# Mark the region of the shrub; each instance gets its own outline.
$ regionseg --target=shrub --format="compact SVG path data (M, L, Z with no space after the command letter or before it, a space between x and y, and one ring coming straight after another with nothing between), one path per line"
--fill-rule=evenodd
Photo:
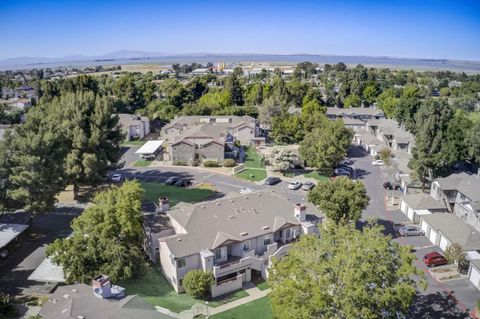
M199 269L195 269L188 272L183 279L183 286L187 294L195 298L205 298L210 287L214 282L214 278L212 272L205 272Z
M202 164L206 167L219 167L220 165L217 161L213 161L209 160L210 161L206 161Z
M187 166L187 162L186 161L182 161L177 160L173 161L173 165L180 166Z
M199 166L199 161L196 159L195 158L192 162L192 166L196 167Z
M236 163L235 160L228 158L229 159L225 159L224 162L224 167L234 167Z

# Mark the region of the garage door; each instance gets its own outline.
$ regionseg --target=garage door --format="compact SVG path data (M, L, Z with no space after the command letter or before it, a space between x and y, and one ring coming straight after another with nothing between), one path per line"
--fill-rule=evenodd
M470 280L477 289L480 289L480 271L476 269L476 268L472 266L471 268L471 272L469 278Z
M436 244L437 234L437 232L435 230L431 229L430 232L429 236L429 240L434 244Z
M410 206L408 209L408 218L411 220L415 219L414 218L414 211Z
M405 201L402 200L401 205L401 211L406 214L407 212L407 206L405 202Z
M439 245L442 250L445 251L447 249L448 243L447 239L443 236L441 236L440 239L440 245Z
M421 228L424 232L426 236L428 233L428 224L424 221L422 219Z

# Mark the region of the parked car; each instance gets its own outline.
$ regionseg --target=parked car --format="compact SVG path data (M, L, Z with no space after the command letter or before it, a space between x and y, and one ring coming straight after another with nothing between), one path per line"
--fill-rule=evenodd
M298 181L293 181L288 184L288 189L295 190L299 189L302 185L302 183Z
M9 251L7 249L4 249L0 250L0 258L4 259L5 258L9 255Z
M350 177L352 173L353 172L349 170L344 168L336 168L334 171L334 175L337 176L348 176Z
M424 231L421 229L415 226L404 226L399 228L399 234L402 236L422 236L424 235Z
M393 185L389 182L388 181L383 183L383 188L387 190L393 190ZM400 185L395 184L397 185L395 185L395 190L401 190L401 189Z
M187 179L181 178L177 180L178 181L174 183L174 186L179 187L186 187L190 185L191 183L191 181Z
M334 174L334 176L330 179L335 179L337 177L342 177L342 176L344 177L351 178L351 174L347 171L339 171L338 173Z
M156 155L154 154L141 154L141 158L145 160L154 160L156 157Z
M111 178L112 183L119 183L123 181L123 176L124 175L116 173L118 174L113 174Z
M433 267L437 266L444 265L448 264L446 257L441 254L437 252L433 252L426 254L423 259L424 264L429 267Z
M315 184L312 182L307 181L307 182L304 183L301 188L303 189L301 190L309 191L315 187Z
M374 160L373 162L372 160L372 165L375 166L384 166L385 164L386 163L382 160Z
M265 181L265 185L275 185L281 182L282 180L280 178L276 177L268 177Z
M340 164L345 165L350 165L354 162L349 158L348 157L344 158L341 162L340 160Z
M176 183L180 178L181 177L176 176L172 176L168 178L167 178L164 183L167 185L172 185Z

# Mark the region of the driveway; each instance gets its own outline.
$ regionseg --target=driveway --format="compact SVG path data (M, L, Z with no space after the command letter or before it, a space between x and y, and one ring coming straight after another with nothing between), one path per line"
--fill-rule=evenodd
M378 218L378 223L385 227L385 234L391 235L400 245L410 245L414 247L417 258L416 266L424 271L428 284L427 290L419 294L411 310L413 318L469 318L469 314L480 297L480 292L472 285L468 279L460 279L443 282L439 282L432 277L422 261L424 254L433 251L441 251L439 247L433 245L425 236L405 237L398 237L396 230L399 224L408 224L412 222L399 210L387 210L385 202L385 192L382 185L386 178L385 168L371 165L372 158L360 146L352 146L348 155L354 160L354 164L357 169L357 178L363 182L371 201L363 214L363 222L372 217Z

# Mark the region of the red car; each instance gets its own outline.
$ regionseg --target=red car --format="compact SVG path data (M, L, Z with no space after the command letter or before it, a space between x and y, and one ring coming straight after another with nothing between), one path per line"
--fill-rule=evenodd
M437 252L432 252L425 255L423 261L425 265L429 267L433 267L443 265L448 264L448 262L446 258L441 254Z

